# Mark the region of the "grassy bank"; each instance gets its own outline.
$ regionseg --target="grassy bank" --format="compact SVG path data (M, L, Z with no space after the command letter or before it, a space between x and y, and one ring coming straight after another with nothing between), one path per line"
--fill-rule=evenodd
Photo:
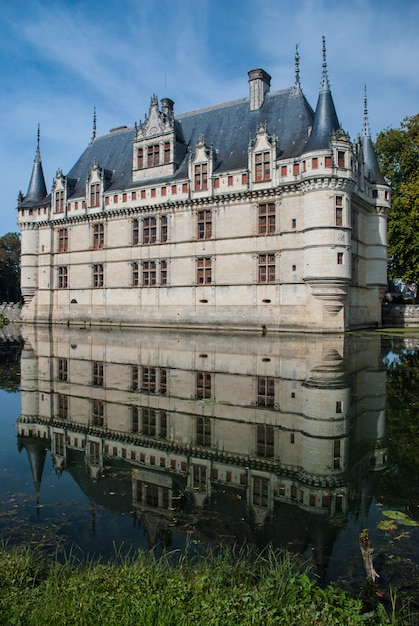
M202 558L193 563L181 558L172 566L170 556L155 561L152 555L141 553L130 559L116 559L114 563L64 564L49 561L31 552L3 546L0 550L0 624L44 625L95 624L120 626L136 624L147 625L193 626L201 624L222 626L255 624L320 625L404 623L390 620L382 609L366 615L360 601L348 598L344 592L335 588L322 589L312 580L292 556L267 553L255 561L245 560L235 561L227 554Z
M383 609L367 614L363 613L362 603L347 597L343 591L331 588L323 590L304 572L293 556L268 553L254 561L246 560L234 561L230 555L204 557L193 563L182 558L172 565L170 556L157 561L150 555L139 553L135 558L119 560L112 564L93 563L81 564L51 562L30 552L2 547L0 551L0 624L51 625L96 624L121 626L134 624L149 625L192 626L199 625L242 626L253 624L321 625L411 623L389 619Z

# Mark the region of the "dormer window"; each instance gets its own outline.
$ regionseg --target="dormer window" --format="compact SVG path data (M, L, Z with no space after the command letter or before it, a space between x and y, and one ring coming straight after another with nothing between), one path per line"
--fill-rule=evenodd
M170 142L166 142L164 145L164 163L165 165L170 163Z
M195 191L204 190L208 189L208 179L207 175L208 171L208 167L207 163L195 164L195 172L194 176L195 184Z
M266 151L265 152L255 153L255 178L256 182L270 180L271 176L270 157L270 152Z
M137 151L137 167L138 169L142 169L144 166L144 152L143 148L139 148Z
M55 192L55 212L58 213L63 213L64 211L64 190L60 190Z
M90 206L93 207L99 207L100 205L100 185L99 183L95 183L90 185Z
M160 163L160 148L159 144L155 144L157 145L152 145L148 146L147 153L147 167L155 167L159 165Z

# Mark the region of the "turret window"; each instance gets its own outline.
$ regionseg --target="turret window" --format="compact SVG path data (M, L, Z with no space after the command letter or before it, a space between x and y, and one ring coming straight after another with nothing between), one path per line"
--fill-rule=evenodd
M338 151L337 155L338 167L340 168L344 168L345 166L345 152L341 151Z
M270 159L270 152L266 151L267 152L255 153L255 179L257 182L270 180L271 176Z
M341 196L336 196L335 201L335 225L338 226L342 226L343 224L343 197Z

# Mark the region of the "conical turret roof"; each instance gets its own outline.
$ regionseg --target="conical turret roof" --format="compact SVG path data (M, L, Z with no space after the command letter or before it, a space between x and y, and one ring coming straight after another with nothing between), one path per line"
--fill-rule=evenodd
M322 149L326 149L330 147L330 139L333 132L339 129L340 126L336 112L329 84L327 73L325 39L323 36L323 67L321 83L315 114L313 126L307 145L306 152Z
M47 192L40 153L40 137L39 126L38 129L38 134L37 147L34 162L32 173L27 193L21 204L27 205L39 203L41 201L47 196Z

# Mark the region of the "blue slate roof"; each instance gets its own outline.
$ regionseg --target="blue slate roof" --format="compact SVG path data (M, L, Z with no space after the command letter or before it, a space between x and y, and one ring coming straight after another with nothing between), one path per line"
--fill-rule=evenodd
M178 168L170 179L176 180L187 176L188 166L188 149L194 151L199 138L203 135L206 147L212 147L216 156L215 163L215 173L221 173L247 168L249 138L255 138L258 126L262 124L266 125L268 133L277 137L277 158L297 157L304 152L314 116L313 110L300 90L290 88L285 90L266 94L265 101L259 110L250 111L248 98L180 115L175 118L175 128L178 141L185 149L185 154ZM132 153L135 128L123 128L103 136L95 138L84 152L68 174L69 183L73 182L72 197L80 197L85 195L85 185L91 166L95 161L102 168L108 171L109 183L107 190L121 190L133 186L132 173ZM149 185L153 180L148 179L143 183ZM136 182L136 186L142 183Z

